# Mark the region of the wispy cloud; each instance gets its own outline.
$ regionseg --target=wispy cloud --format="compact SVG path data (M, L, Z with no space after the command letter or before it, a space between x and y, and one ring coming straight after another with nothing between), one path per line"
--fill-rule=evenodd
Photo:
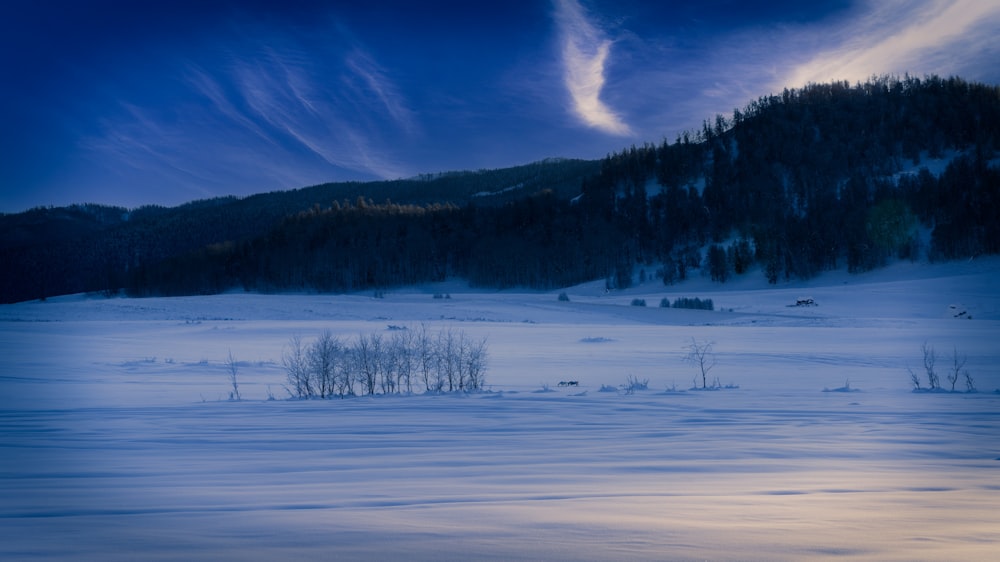
M255 122L239 109L226 93L219 81L214 78L197 65L192 64L187 68L188 82L195 92L205 97L212 105L219 115L223 116L270 144L274 144L274 140Z
M715 36L694 48L679 44L670 36L621 37L615 47L627 51L637 71L624 74L618 87L630 92L628 113L644 117L631 124L640 137L654 138L698 127L700 123L716 114L725 115L758 97L790 88L834 80L863 81L875 75L895 74L958 76L975 81L1000 82L1000 33L1000 3L972 0L867 0L808 21L782 22L759 22L742 28L720 28Z
M368 99L373 95L397 126L411 134L415 133L417 129L413 114L407 106L404 97L385 71L369 53L359 48L354 48L345 58L345 64L350 73L343 82L353 89L359 100Z
M165 83L181 88L170 104L138 101L123 93L117 107L100 120L98 131L79 141L88 161L113 173L120 182L153 185L176 191L180 201L238 187L241 191L295 187L339 179L392 179L415 174L397 155L401 145L421 137L417 119L386 69L354 38L328 34L252 33L246 28L245 35L231 38L221 57L174 61Z
M1000 3L981 0L936 0L932 1L878 0L866 4L858 16L830 34L832 40L807 62L796 67L785 80L790 85L839 80L859 81L879 74L956 74L977 51L990 44L996 45L997 30L1000 25Z
M266 49L267 56L262 59L237 61L232 72L235 89L252 112L254 121L266 123L270 129L291 139L331 166L368 173L381 178L396 178L409 173L385 156L389 146L399 138L416 135L418 129L398 90L372 57L358 45L354 45L345 53L338 50L315 59L293 47ZM339 84L330 79L329 74L340 74ZM373 146L382 143L386 148L378 149Z
M577 0L555 0L555 19L560 33L564 83L570 95L573 111L586 125L611 134L624 136L632 134L632 130L615 111L610 108L601 98L606 79L606 67L612 44L588 19L584 10Z

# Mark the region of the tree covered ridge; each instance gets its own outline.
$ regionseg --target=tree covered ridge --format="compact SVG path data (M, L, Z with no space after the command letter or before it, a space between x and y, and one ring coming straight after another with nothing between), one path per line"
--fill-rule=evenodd
M753 242L754 256L773 283L781 276L806 278L844 264L853 272L879 267L893 254L907 256L916 251L915 221L933 230L929 256L940 259L997 252L998 184L996 167L990 165L1000 142L1000 88L949 78L879 77L853 87L845 82L818 84L757 99L728 119L720 115L697 131L680 134L674 142L634 147L604 159L601 172L582 186L594 212L619 217L625 249L640 262L655 259L676 267L681 278L692 249L736 237ZM925 170L917 174L899 174L928 158L937 158L960 153L939 177ZM650 186L659 191L650 197Z
M857 272L878 267L895 257L946 259L1000 252L1000 175L995 159L1000 139L1000 88L953 78L878 77L853 86L846 82L812 85L757 99L728 117L719 116L669 142L633 146L595 162L557 161L498 171L441 174L397 182L332 184L288 192L194 203L174 209L137 209L129 221L97 229L73 241L0 247L21 276L3 285L4 302L67 292L124 288L133 295L212 293L228 289L345 291L388 287L461 276L478 286L553 288L604 277L612 288L629 286L636 266L655 266L666 284L685 278L692 268L701 268L719 282L747 272L757 264L771 283L841 267ZM942 171L919 167L926 162L949 162ZM922 243L920 231L930 232L930 244Z
M293 190L262 193L242 198L225 197L196 201L172 208L153 205L132 209L91 204L52 208L38 208L15 214L0 214L0 261L5 267L5 275L0 276L0 302L11 302L86 291L115 292L145 280L150 269L156 270L189 256L196 261L207 254L218 254L219 249L261 237L303 211L328 207L332 201L353 200L361 195L383 201L389 199L405 204L464 204L473 200L480 206L497 206L542 189L553 189L567 197L578 192L580 179L597 171L599 164L595 161L552 159L512 168L444 173L393 181L329 183ZM180 289L163 287L164 292L177 293ZM149 278L152 284L165 284Z

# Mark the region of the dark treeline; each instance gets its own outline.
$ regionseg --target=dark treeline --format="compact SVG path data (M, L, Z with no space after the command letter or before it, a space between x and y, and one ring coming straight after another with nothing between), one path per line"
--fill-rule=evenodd
M0 302L11 302L79 292L114 292L134 282L140 270L163 270L166 262L178 263L187 257L197 263L208 255L220 255L220 249L264 235L293 215L338 201L360 197L422 205L443 204L498 206L543 189L551 189L565 198L578 193L581 179L597 171L599 164L593 161L554 159L511 168L425 175L413 179L363 183L359 182L333 183L293 190L258 194L244 198L224 197L194 202L172 208L153 206L130 209L90 204L56 208L39 208L16 214L0 215L0 260L4 271L0 278ZM163 292L176 293L181 289L151 280L142 286L163 285ZM206 285L195 292L210 291Z
M125 290L134 295L211 293L234 288L259 291L306 290L338 292L395 286L461 276L480 286L553 288L604 277L611 288L631 285L634 271L653 267L666 284L682 280L696 267L720 283L758 267L769 281L808 277L842 266L853 272L876 268L895 258L955 259L1000 252L1000 172L995 161L1000 135L1000 88L951 78L877 77L853 86L845 82L812 85L755 100L729 117L720 116L669 141L629 148L597 162L557 161L489 172L444 174L397 182L338 184L239 199L211 200L171 209L113 210L83 206L74 211L95 217L89 221L45 220L37 215L68 210L46 210L1 217L5 225L4 262L14 267L1 289L4 302L84 290ZM44 228L56 224L77 225L54 234Z
M133 268L124 287L133 296L215 293L235 287L262 292L293 290L343 292L444 280L450 276L466 277L474 285L499 288L521 286L552 288L606 275L619 247L603 236L609 227L588 222L583 209L547 190L503 206L458 206L451 204L407 205L391 203L376 204L360 197L356 202L335 203L327 209L313 209L285 219L265 235L239 243L217 244L152 265Z

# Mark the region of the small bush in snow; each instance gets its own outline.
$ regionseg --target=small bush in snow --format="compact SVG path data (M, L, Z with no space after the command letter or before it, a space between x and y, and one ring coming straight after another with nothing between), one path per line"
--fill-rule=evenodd
M672 384L666 387L663 393L666 394L677 394L685 392L684 390L678 389L676 383L670 383Z
M645 299L636 298L631 301L631 306L644 307L646 306L646 302Z
M563 302L568 302L571 300L570 299L567 293L563 292L561 292L558 297L558 301Z
M688 298L678 298L673 301L672 306L674 308L694 309L701 310L707 310L711 311L714 310L714 304L712 299ZM660 306L664 306L662 302Z
M542 383L540 389L533 391L535 393L546 393L555 392L555 391L551 389L550 385L547 383Z
M844 392L848 393L853 392L860 392L860 390L855 388L851 388L849 380L846 380L844 386L835 388L834 389L826 388L823 389L823 392Z
M694 386L692 386L690 390L695 391L715 391L733 389L738 389L741 387L737 384L730 383L726 384L722 384L719 378L715 377L712 383L698 387L697 384L697 377L694 378Z
M630 395L635 393L637 391L643 391L648 390L648 379L639 380L635 375L628 375L626 382L621 388L625 393Z

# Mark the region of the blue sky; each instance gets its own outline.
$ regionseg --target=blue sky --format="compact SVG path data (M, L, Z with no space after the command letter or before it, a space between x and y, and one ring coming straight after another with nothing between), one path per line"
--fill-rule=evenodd
M132 207L150 203L174 205L193 199L300 187L329 181L391 179L449 170L507 167L551 157L598 158L633 144L671 139L718 113L728 114L755 98L811 82L845 79L856 82L875 74L958 75L971 80L1000 84L1000 2L985 0L646 1L634 0L538 0L491 4L461 1L231 1L13 0L0 8L0 193L0 212L17 212L34 206L92 202Z

